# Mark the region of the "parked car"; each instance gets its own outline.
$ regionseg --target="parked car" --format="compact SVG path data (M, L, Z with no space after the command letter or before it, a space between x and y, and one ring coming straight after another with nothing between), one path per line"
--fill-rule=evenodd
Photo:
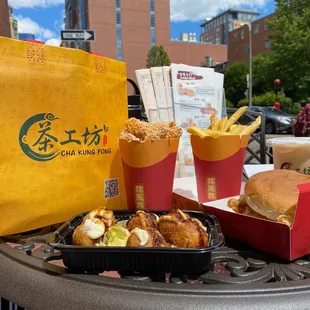
M266 134L273 134L279 132L292 132L292 122L295 118L296 120L296 115L289 114L278 110L273 107L251 106L248 110L256 112L263 113L266 117L266 129L265 127ZM251 120L245 115L238 121L243 124L247 125Z

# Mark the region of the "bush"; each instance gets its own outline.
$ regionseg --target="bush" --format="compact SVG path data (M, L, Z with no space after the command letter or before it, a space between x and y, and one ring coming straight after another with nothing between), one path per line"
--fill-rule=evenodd
M301 110L301 104L296 102L291 105L289 111L288 109L288 113L293 114L298 114Z
M230 100L226 99L226 107L229 108L234 108L234 105Z
M252 101L253 105L258 106L273 106L274 104L277 100L276 94L273 92L266 92L265 94L258 96L253 97ZM289 109L292 105L292 100L289 98L284 95L286 94L279 93L278 96L278 102L280 102L281 106L281 110L286 111L290 110ZM248 99L243 99L239 101L238 106L239 107L243 106L248 105Z
M243 98L245 99L241 99L238 104L238 107L247 106L249 101L248 100L247 98Z

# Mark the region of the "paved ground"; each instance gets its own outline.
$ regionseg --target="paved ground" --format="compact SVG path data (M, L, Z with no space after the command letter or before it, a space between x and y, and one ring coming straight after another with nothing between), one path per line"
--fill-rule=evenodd
M291 136L289 134L283 133L284 134L270 135L266 135L266 142L269 139L279 137ZM250 145L252 151L256 152L257 151L258 151L260 147L258 143L256 142L252 142ZM258 163L258 161L253 159L252 161L251 159L251 164ZM249 155L247 152L246 156L246 160L249 156ZM269 163L268 159L267 158L267 163Z

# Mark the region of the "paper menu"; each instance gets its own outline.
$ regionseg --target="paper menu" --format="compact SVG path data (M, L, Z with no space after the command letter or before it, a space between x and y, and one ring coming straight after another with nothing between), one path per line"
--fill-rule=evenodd
M146 113L147 116L150 123L153 123L158 121L157 110L156 99L153 85L151 73L150 69L140 69L142 70L137 70L135 71L141 94Z
M174 111L172 93L171 74L171 70L170 66L163 66L162 69L166 95L166 100L168 112L169 121L174 121Z
M181 177L195 176L193 157L190 141L190 137L186 130L190 127L195 126L202 128L207 128L210 124L210 116L215 113L218 118L222 119L224 91L223 89L224 77L221 73L215 73L213 69L172 64L171 67L171 73L173 92L173 97L175 120L178 126L183 129L183 134L180 141L178 161L180 173Z
M167 100L166 95L166 89L164 80L164 76L162 67L154 67L150 69L155 95L157 110L159 121L169 121L169 117Z

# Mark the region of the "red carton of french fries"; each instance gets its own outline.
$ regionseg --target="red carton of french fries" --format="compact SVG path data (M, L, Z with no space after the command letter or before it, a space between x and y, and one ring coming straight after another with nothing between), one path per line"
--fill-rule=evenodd
M200 202L213 201L219 199L236 195L240 193L240 189L242 178L244 158L250 134L254 132L260 125L261 121L261 116L249 126L238 125L234 123L243 115L248 107L242 107L235 112L230 118L226 117L221 120L218 119L214 113L211 117L211 126L207 129L200 129L196 127L192 127L187 130L191 135L191 143L194 159L195 172L198 191L198 198ZM228 177L228 175L233 175L233 178Z
M127 121L119 141L120 153L122 158L128 209L149 210L171 210L171 204L173 184L179 140L182 130L176 126L174 122L164 122L152 124L142 122L134 118L132 118Z

